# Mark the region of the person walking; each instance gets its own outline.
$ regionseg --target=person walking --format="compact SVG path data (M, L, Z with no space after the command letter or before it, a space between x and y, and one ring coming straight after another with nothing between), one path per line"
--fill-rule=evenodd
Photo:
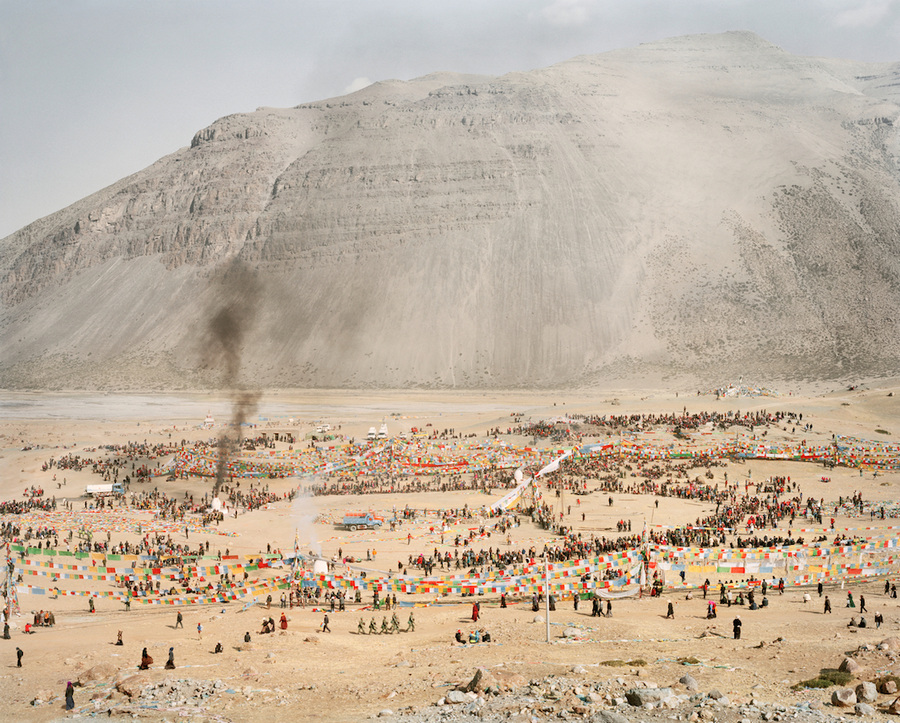
M178 611L177 614L175 628L176 629L180 627L183 628L183 616L181 611Z
M326 613L323 620L322 627L322 632L331 632L329 625L329 617L327 613Z
M674 608L673 604L670 600L668 603L666 618L669 619L674 619Z
M65 690L65 709L70 710L74 709L75 705L74 698L74 687L71 681L69 681Z
M201 623L198 623L197 626L198 638L202 639L202 632L203 628Z
M16 647L17 663L17 667L22 667L22 659L24 654L22 650L18 647Z
M826 594L824 601L824 609L823 614L825 614L832 613L832 609L829 597Z
M868 612L866 608L866 605L865 596L861 594L859 598L860 608L859 608L861 613Z
M733 633L735 641L741 639L741 631L742 623L739 615L733 621Z

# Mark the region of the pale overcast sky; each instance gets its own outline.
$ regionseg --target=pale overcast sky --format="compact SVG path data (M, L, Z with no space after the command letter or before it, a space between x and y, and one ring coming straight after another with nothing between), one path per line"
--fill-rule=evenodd
M497 74L545 66L581 54L597 53L678 35L748 29L792 53L873 61L900 61L900 0L453 0L259 0L0 0L0 237L147 166L160 157L189 144L194 132L224 115L269 106L288 106L343 94L376 80L414 78L437 70Z

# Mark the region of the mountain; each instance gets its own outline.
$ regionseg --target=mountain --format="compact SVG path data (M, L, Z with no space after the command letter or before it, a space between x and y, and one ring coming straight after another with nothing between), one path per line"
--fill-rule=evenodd
M615 379L685 375L699 382L746 375L759 379L831 379L900 373L900 65L795 57L749 32L680 37L498 77L438 73L407 82L385 81L337 99L227 116L195 134L188 147L0 241L0 386L10 388L168 389L225 385L269 387L576 387Z

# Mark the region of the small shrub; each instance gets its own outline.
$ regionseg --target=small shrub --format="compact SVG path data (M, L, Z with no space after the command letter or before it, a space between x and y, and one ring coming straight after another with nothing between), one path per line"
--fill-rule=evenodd
M884 429L879 428L874 431L878 434L887 435L885 436L890 436L891 434L890 432Z
M850 673L836 669L826 668L820 670L819 678L830 681L836 685L843 686L849 684L853 677Z
M834 682L819 677L800 682L791 687L794 690L802 690L808 688L827 688L835 685Z
M609 667L624 667L628 665L625 660L616 659L611 660L601 661L600 664L601 665Z
M682 657L677 659L678 662L684 665L695 665L700 663L700 660L694 657Z
M628 661L628 666L640 667L644 667L648 664L645 660L641 659L636 659Z

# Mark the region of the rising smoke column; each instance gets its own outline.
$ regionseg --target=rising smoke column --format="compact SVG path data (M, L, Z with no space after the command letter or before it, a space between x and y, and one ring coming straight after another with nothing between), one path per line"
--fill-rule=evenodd
M233 262L223 269L211 284L213 304L207 323L205 344L203 352L207 365L221 370L221 388L230 395L232 402L232 415L229 426L223 431L218 440L218 459L213 497L217 496L226 478L228 461L239 448L241 439L241 426L256 409L261 392L243 385L240 378L242 352L249 332L255 323L261 292L261 286L256 274L238 262Z

